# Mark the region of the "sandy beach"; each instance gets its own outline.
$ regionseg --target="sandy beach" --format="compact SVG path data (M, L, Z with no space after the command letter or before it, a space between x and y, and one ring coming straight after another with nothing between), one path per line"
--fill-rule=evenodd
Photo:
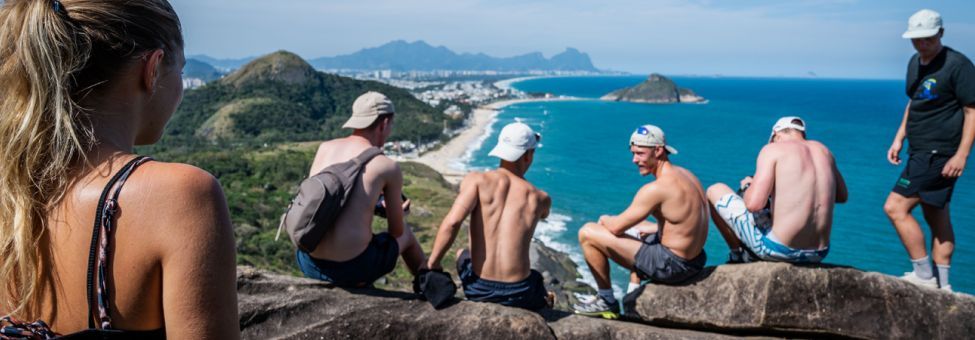
M553 98L535 98L506 100L493 103L475 109L472 115L472 123L463 131L438 149L423 154L419 157L412 160L427 165L441 173L448 182L458 184L466 173L460 166L463 159L469 148L474 147L476 142L485 137L485 134L490 133L489 128L494 121L496 116L504 107L515 104L530 102L580 100L579 98L555 97ZM484 141L488 145L493 145L493 141Z

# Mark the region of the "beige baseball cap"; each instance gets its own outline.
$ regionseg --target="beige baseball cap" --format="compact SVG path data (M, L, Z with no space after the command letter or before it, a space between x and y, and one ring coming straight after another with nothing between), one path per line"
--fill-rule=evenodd
M769 143L771 143L775 133L789 128L804 132L806 131L806 124L803 119L797 116L786 116L779 119L778 120L773 127L769 139ZM798 120L798 123L793 122Z
M939 33L942 27L942 17L938 12L928 9L922 9L911 16L908 21L908 29L902 35L903 38L908 39L929 38Z
M352 108L352 115L348 121L341 127L345 128L356 129L361 129L369 127L380 115L388 114L392 114L396 111L391 100L379 92L370 91L359 96L354 102Z
M535 149L541 138L541 135L535 132L526 124L519 122L507 124L502 130L499 135L498 144L490 151L489 155L511 162L516 162L527 150Z
M666 150L669 154L678 154L677 150L671 146L666 144L665 134L659 127L647 124L639 127L631 134L630 141L630 145L642 146L643 147L651 147L664 146Z

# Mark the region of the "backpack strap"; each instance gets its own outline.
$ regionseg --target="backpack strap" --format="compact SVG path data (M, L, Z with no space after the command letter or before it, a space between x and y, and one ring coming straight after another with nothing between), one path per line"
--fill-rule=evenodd
M149 157L138 156L127 163L109 180L100 196L96 212L88 261L87 276L88 324L91 329L95 329L93 305L97 304L99 325L101 329L111 329L111 319L109 313L108 297L110 296L107 283L108 279L107 266L109 255L109 244L114 225L114 216L118 207L118 200L122 187L135 168L144 163L153 160ZM97 290L94 284L97 271Z
M381 150L375 147L370 147L364 151L358 156L352 159L355 164L356 169L360 168L365 165L369 162L375 157L383 153Z

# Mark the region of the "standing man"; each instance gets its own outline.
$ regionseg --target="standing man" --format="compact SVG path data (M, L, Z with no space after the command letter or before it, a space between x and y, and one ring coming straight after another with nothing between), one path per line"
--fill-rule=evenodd
M956 180L962 174L975 137L975 65L961 53L942 45L941 39L944 33L941 16L935 11L924 9L911 16L903 38L910 39L917 53L910 59L907 72L906 93L910 100L905 110L903 119L887 155L888 161L895 165L901 164L900 153L905 138L909 141L908 162L884 205L884 210L894 226L911 259L913 271L904 274L903 279L922 286L951 290L948 275L955 241L949 213L949 203ZM931 252L938 271L933 270L924 242L924 235L911 212L919 203L933 236Z
M532 164L536 146L541 136L524 123L510 123L502 129L497 146L489 154L501 160L497 169L481 173L470 173L462 181L458 197L439 228L428 263L429 268L440 269L442 259L453 242L464 220L470 215L469 248L457 252L457 270L466 298L471 301L488 302L534 310L551 306L552 300L545 288L542 274L530 268L529 249L535 228L539 220L548 217L551 206L551 198L547 194L524 179L524 175Z
M707 195L712 207L715 225L731 249L729 263L745 262L746 251L762 260L798 263L819 263L828 255L835 203L845 203L849 195L844 180L837 167L833 156L823 143L805 139L806 124L800 117L781 117L773 127L769 142L759 153L754 177L749 176L741 181L740 186L744 192L741 197L725 184L717 183L708 188ZM771 196L771 220L763 214Z
M330 282L338 286L349 287L365 286L392 271L401 255L408 268L414 275L425 263L424 255L410 228L405 222L402 193L403 177L397 162L381 154L366 163L361 173L355 180L350 194L332 228L324 235L316 248L310 253L300 250L296 254L298 266L305 276ZM331 165L348 161L374 148L380 148L392 132L395 109L392 102L383 94L376 92L367 92L356 99L352 108L352 116L342 127L354 130L350 136L324 142L320 145L310 170L311 176ZM388 232L373 234L371 226L375 207L381 193L385 197Z
M695 276L704 268L707 259L703 248L708 232L708 205L700 182L691 172L670 162L669 155L676 154L677 150L666 144L664 132L655 125L643 125L630 136L630 150L633 155L633 161L642 176L652 175L657 179L640 188L629 207L618 216L601 216L598 222L585 224L579 233L579 240L588 266L597 284L598 296L591 300L575 305L575 313L612 319L618 318L620 308L612 290L609 259L638 274L640 279L648 279L655 283L680 284ZM640 234L647 234L643 240L626 234L630 228L636 228ZM658 223L652 224L645 220L652 215Z

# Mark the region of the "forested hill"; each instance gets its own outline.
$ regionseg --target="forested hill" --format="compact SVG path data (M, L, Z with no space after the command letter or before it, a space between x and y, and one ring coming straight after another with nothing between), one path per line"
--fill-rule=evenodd
M260 143L290 141L322 140L348 134L340 128L351 113L351 106L356 97L367 91L378 91L390 97L397 109L395 128L391 140L431 141L441 138L444 117L438 110L416 99L405 90L372 81L363 81L315 71L308 63L293 53L280 51L254 60L226 77L196 89L186 91L182 103L167 127L161 147L180 145L203 141L211 142Z

